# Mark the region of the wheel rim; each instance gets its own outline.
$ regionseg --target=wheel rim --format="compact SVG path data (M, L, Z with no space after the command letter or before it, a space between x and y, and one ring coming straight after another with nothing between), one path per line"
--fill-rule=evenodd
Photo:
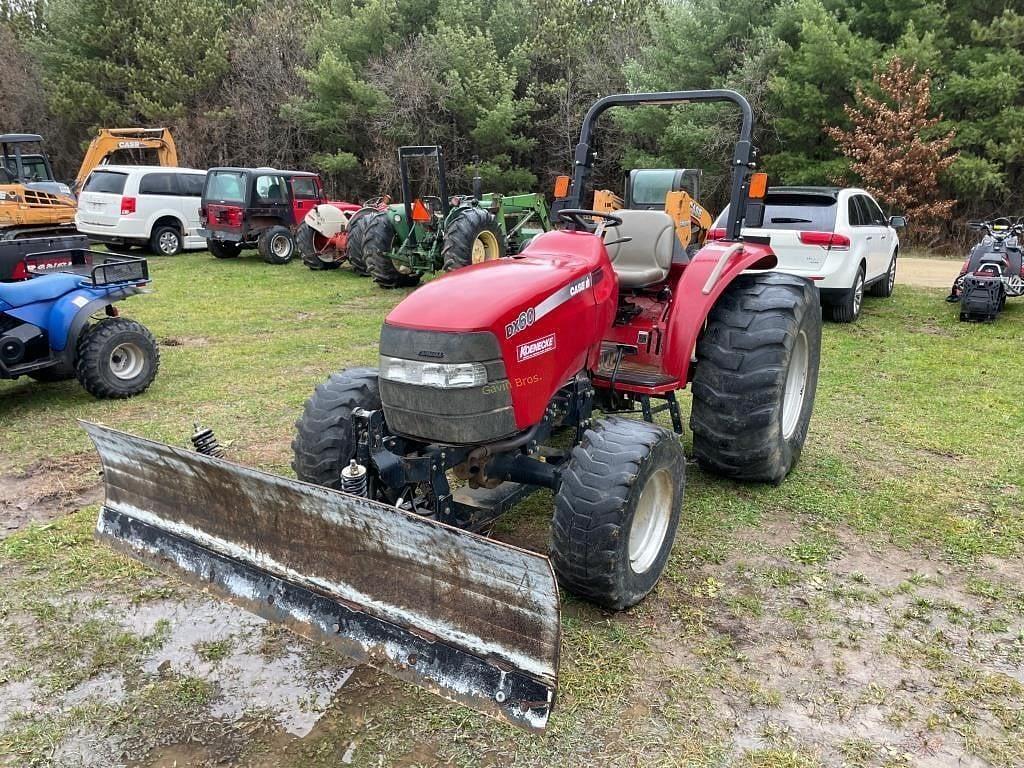
M888 289L891 293L894 287L896 276L896 272L897 266L895 257L894 256L891 266L888 278Z
M858 273L857 280L854 287L853 302L853 312L854 316L858 315L860 311L863 299L864 288L863 287L864 282L861 273Z
M274 255L280 258L285 258L291 253L291 244L289 238L279 234L274 237L271 243L271 249Z
M178 248L178 237L174 232L166 231L161 233L158 239L158 244L162 253L170 255L176 252Z
M475 239L473 243L471 260L473 264L476 264L497 259L501 255L497 238L491 231L483 231Z
M145 364L145 354L138 344L131 342L127 342L119 345L112 350L109 360L109 367L111 372L117 379L125 381L133 379L141 373Z
M662 548L671 518L672 492L672 479L668 469L659 469L649 478L642 491L635 510L629 533L629 550L630 566L634 573L641 574L647 572L657 559Z
M797 338L792 351L783 396L783 416L782 423L783 437L788 440L794 433L799 423L806 393L809 364L809 345L806 333L801 330Z

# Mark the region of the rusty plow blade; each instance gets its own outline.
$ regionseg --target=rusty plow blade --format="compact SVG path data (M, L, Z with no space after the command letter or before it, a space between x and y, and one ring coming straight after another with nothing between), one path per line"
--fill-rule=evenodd
M559 649L559 602L555 578L547 558L372 501L244 467L234 463L132 436L109 428L82 422L98 451L103 467L106 499L97 522L97 536L115 548L309 638L326 643L344 655L481 712L530 730L544 729L554 703Z

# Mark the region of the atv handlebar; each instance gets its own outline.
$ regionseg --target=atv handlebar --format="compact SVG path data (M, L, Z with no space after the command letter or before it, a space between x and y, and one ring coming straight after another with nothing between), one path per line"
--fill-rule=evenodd
M748 173L756 166L757 151L752 142L754 124L753 111L748 101L736 91L725 89L702 90L625 94L615 94L604 97L593 104L584 118L579 141L575 151L573 184L567 204L567 208L582 209L584 189L591 174L594 155L591 145L592 133L598 117L610 108L619 106L670 105L694 102L708 102L723 101L735 104L741 111L741 122L739 139L736 144L731 166L732 178L729 212L726 223L726 240L740 240L741 226L745 209Z
M994 219L982 221L969 221L967 224L967 229L986 232L988 235L998 239L1005 239L1011 236L1024 234L1024 218L999 217Z

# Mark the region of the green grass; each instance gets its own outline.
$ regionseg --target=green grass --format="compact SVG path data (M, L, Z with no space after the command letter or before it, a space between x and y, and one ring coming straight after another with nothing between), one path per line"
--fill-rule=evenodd
M879 708L884 727L1002 766L1024 761L1023 693L999 671L1024 659L1024 587L1017 578L1024 535L1024 401L1023 300L992 325L961 325L940 292L898 288L893 300L868 300L860 323L824 327L821 375L809 439L797 470L779 487L742 485L707 475L690 464L680 533L664 578L652 597L628 613L613 616L567 597L563 605L563 645L558 707L546 737L529 736L364 669L358 673L370 695L351 682L313 734L301 740L270 738L262 718L228 726L206 714L219 693L203 678L145 676L138 661L157 652L164 634L134 635L110 620L120 605L185 595L189 590L93 543L94 506L14 534L0 544L0 683L34 681L41 710L21 712L0 736L0 762L43 765L66 732L86 727L113 734L134 761L143 761L150 747L196 733L225 745L226 754L268 757L268 765L335 766L354 742L354 765L527 765L776 766L907 764L904 747L850 729L862 708ZM162 371L150 391L133 401L94 401L75 383L0 382L0 473L14 473L54 458L92 455L76 419L89 419L183 446L196 420L214 428L233 459L287 474L292 424L313 387L335 369L375 363L377 330L385 314L406 292L384 292L346 270L313 274L298 264L272 268L255 258L218 261L203 253L151 261L154 293L120 305L125 313L146 323L162 343ZM539 493L496 529L501 539L544 549L551 496ZM79 682L100 674L121 674L128 683L124 702L100 707L63 707L61 698ZM197 644L195 653L214 665L237 650L228 640ZM919 683L909 692L883 675L890 668ZM864 682L862 666L881 676Z

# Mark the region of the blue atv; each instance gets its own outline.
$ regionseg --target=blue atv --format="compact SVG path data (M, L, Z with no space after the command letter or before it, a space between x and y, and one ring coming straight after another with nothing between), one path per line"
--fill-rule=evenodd
M0 284L0 379L14 379L26 375L39 381L58 381L76 377L88 392L98 398L128 398L147 390L158 372L159 350L153 335L140 323L120 316L115 303L141 292L150 279L146 259L75 249L59 252L47 252L26 257L24 271L31 279ZM63 266L52 268L58 256L64 257Z

